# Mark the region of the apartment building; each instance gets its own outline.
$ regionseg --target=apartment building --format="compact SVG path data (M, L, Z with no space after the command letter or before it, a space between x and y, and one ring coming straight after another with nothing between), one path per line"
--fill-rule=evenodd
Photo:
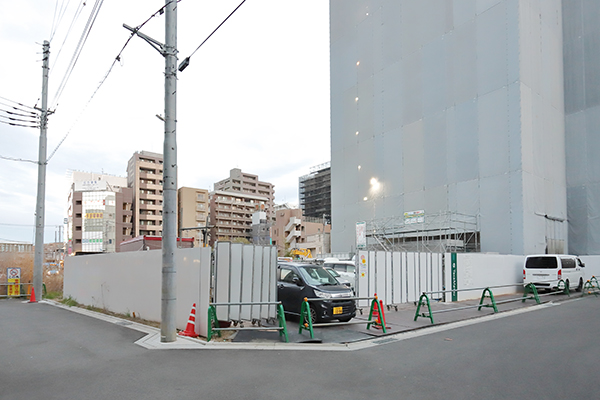
M275 223L271 229L272 244L277 247L279 256L283 256L289 249L309 249L313 255L330 252L330 237L331 225L325 224L322 218L305 217L300 208L277 207Z
M67 254L72 255L88 253L118 252L120 248L120 243L131 238L132 230L132 189L127 187L127 178L98 173L73 171L72 182L68 200L67 237Z
M265 207L269 200L267 197L253 195L238 191L224 191L218 190L210 193L209 219L211 228L211 232L209 244L212 246L217 240L224 241L233 241L237 239L241 239L252 240L252 214L259 208Z
M270 183L259 181L258 177L259 176L243 172L238 168L230 169L230 175L229 177L214 184L214 191L231 191L240 193L253 195L266 198L265 209L268 220L273 221L275 217L274 210L274 185Z
M135 152L128 163L127 170L127 186L133 190L133 238L141 235L152 236L162 236L162 215L163 193L163 158L162 154L145 151Z
M186 187L182 187L178 189L178 237L185 238L193 238L194 247L199 247L209 243L205 242L206 234L205 234L209 220L209 191L205 189ZM189 229L187 228L203 227L206 229Z

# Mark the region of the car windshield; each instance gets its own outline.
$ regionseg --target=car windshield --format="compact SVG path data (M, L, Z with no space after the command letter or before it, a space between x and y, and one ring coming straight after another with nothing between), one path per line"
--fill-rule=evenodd
M339 285L338 281L327 271L323 267L319 266L304 266L298 269L302 275L303 279L309 284L316 285Z
M337 278L341 276L337 273L338 272L330 268L326 268L327 272L328 272L332 275Z

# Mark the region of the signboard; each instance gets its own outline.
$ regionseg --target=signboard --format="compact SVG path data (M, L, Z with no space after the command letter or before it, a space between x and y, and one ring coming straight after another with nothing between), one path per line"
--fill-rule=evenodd
M366 239L366 222L357 222L356 225L356 237L357 249L365 249L367 244Z
M404 215L404 224L409 225L409 224L424 223L424 219L425 211L423 210L416 210L418 211L413 211L405 212Z
M458 293L455 291L458 289L457 280L457 253L451 253L451 282L452 296L452 300L453 302L458 301Z
M8 296L20 296L20 286L21 268L7 268L7 276L8 280L7 293Z

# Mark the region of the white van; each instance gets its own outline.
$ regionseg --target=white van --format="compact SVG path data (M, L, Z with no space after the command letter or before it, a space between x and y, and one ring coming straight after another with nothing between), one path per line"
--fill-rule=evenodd
M531 255L526 257L523 270L523 278L524 284L533 283L537 289L557 289L561 279L570 289L579 291L583 288L585 276L584 264L578 257L570 255L556 255L545 254L541 255Z

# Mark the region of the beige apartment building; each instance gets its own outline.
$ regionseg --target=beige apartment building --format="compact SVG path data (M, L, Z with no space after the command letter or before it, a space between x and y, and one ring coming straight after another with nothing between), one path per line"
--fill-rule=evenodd
M223 241L233 241L237 239L243 239L252 240L252 214L257 210L262 210L270 200L266 197L253 195L244 193L240 191L223 191L219 190L210 193L210 206L209 213L210 217L211 233L209 242L211 246L218 240Z
M209 219L209 191L205 189L186 187L182 187L178 189L177 202L178 200L178 237L183 238L193 238L194 247L200 247L207 243L205 234ZM205 227L205 229L188 229L195 227Z
M274 185L270 183L259 181L258 177L259 176L243 172L238 168L230 169L230 175L229 177L214 184L214 191L230 191L267 198L265 209L268 221L274 221L275 216L274 211Z
M135 152L128 163L127 170L127 183L128 187L133 189L133 238L141 235L154 236L162 236L162 215L163 193L163 158L162 154L145 151L140 152Z
M302 209L290 208L283 206L277 207L275 223L271 230L272 244L277 247L279 256L283 256L289 249L309 249L314 256L321 254L330 252L330 237L331 225L325 224L323 218L319 218L307 217L302 215Z

